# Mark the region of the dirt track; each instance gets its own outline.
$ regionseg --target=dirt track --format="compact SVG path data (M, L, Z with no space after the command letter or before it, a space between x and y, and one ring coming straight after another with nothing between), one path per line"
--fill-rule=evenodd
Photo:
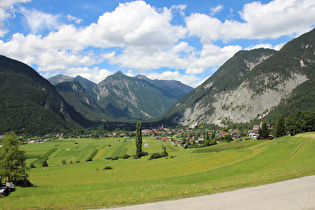
M223 209L256 210L274 209L297 210L315 209L315 176L304 177L260 186L241 189L229 192L222 193L190 198L143 204L139 205L116 208L113 209L117 210L182 210L203 209L201 210L210 209Z

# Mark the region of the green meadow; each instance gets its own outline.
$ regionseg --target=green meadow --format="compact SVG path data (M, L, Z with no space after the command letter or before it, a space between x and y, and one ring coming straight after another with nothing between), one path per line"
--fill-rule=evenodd
M163 142L150 137L143 137L143 145L147 143L148 147L142 149L150 155L140 159L133 158L113 160L109 158L135 154L135 138L68 139L23 145L20 148L26 151L28 165L33 164L37 167L29 170L30 180L36 186L27 188L18 188L8 196L0 198L0 209L80 209L124 206L157 201L183 198L227 191L245 187L254 186L309 175L315 175L315 133L306 133L291 137L287 136L271 141L259 141L255 140L241 141L234 141L230 143L220 143L214 146L204 148L184 149L173 145L169 142ZM169 156L158 159L148 160L151 153L162 152L162 145L166 146ZM39 159L45 155L49 155L47 162L49 167L41 167ZM112 170L102 170L107 166L111 166ZM92 161L86 161L93 153ZM61 164L64 159L66 164Z

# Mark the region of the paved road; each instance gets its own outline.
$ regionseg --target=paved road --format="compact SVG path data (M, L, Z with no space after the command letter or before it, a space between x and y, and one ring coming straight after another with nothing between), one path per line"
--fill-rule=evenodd
M283 209L288 210L307 210L311 209L315 210L315 176L304 177L255 187L246 188L228 192L184 199L159 202L143 204L139 205L116 208L113 210L191 210L198 209L202 210L213 209L218 210L218 209L256 210L268 210L272 209L279 210Z

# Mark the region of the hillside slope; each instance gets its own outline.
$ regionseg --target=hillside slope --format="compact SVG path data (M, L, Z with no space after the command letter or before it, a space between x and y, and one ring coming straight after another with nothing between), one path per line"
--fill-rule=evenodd
M281 101L294 97L293 93L300 95L305 92L305 88L313 88L314 84L315 54L314 56L315 38L315 29L287 43L279 52L267 49L259 49L248 51L241 51L237 53L223 65L219 69L214 75L193 91L181 98L160 120L166 123L170 122L174 124L179 123L193 127L199 124L216 124L222 126L229 121L238 122L248 122L262 115L272 114ZM284 101L282 107L277 113L282 113L287 108ZM291 92L297 87L306 82L309 84ZM299 110L301 106L296 105L295 110ZM270 119L274 120L275 116L274 114ZM310 103L315 99L309 98ZM290 103L304 104L290 101Z
M3 56L0 56L0 123L0 134L8 131L23 132L39 134L44 134L53 131L59 131L80 128L83 126L87 126L91 123L83 117L77 112L65 101L52 84L38 74L35 70L23 63Z
M71 82L64 82L60 83L55 86L57 90L68 103L84 116L88 118L88 119L97 120L109 120L113 118L113 116L105 110L99 106L93 98L87 93L85 88L77 81L73 81Z

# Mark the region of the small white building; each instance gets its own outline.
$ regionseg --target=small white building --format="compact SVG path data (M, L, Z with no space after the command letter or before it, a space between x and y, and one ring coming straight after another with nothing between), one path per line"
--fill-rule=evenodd
M144 148L148 148L149 147L148 143L145 143L144 146Z

